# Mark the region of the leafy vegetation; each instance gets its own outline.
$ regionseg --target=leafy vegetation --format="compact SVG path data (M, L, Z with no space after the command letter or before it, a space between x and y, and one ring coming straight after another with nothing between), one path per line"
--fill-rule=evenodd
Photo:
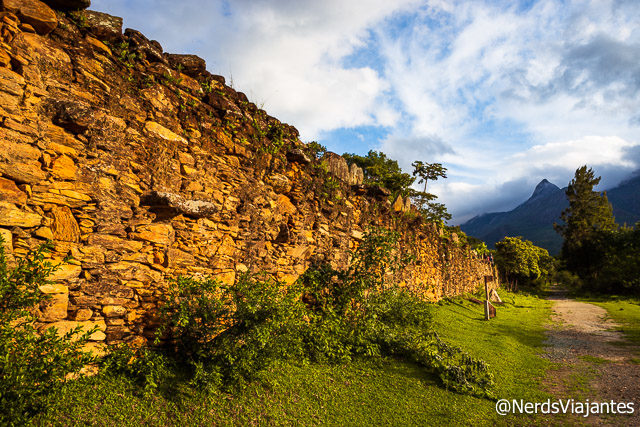
M433 201L438 197L425 191L428 180L436 180L440 177L445 178L447 169L439 163L430 164L420 161L413 162L414 171L411 175L403 172L396 161L388 158L384 153L371 150L366 156L346 153L342 155L349 164L355 164L362 168L364 173L364 183L378 185L390 191L393 199L399 195L405 197L409 196L423 218L429 222L436 222L444 226L444 222L450 220L451 216L448 212L445 205ZM417 179L419 183L424 183L424 191L416 191L410 187Z
M547 250L536 246L531 242L520 237L507 237L496 243L495 260L496 265L505 282L513 289L517 289L519 285L527 287L539 287L543 284L554 274L555 268L555 259L549 255Z
M199 280L181 277L169 287L167 297L161 311L165 322L159 333L167 335L173 348L169 352L176 359L186 363L192 371L193 377L205 385L222 386L237 386L250 379L276 359L299 356L301 352L297 331L302 327L302 306L295 291L270 278L259 279L245 275L232 285L226 285L211 279Z
M36 308L47 301L47 296L39 288L49 284L47 278L55 269L51 264L45 261L45 254L52 248L46 245L30 253L11 268L7 265L2 238L0 238L0 424L23 424L43 408L49 395L65 382L69 374L78 373L82 367L93 361L93 357L82 352L82 347L88 340L94 330L82 332L78 327L61 336L52 327L40 333L34 325Z
M433 194L426 192L427 184L428 180L436 180L440 177L445 178L447 169L439 163L425 163L421 161L415 161L411 164L414 167L413 176L418 178L418 183L424 183L423 191L418 191L412 190L409 194L414 204L425 220L438 223L442 225L453 217L448 212L446 206L441 203L433 202L438 197Z
M591 169L584 166L576 170L575 176L569 185L567 191L570 206L562 214L563 225L556 225L556 230L563 236L564 240L561 257L571 282L586 289L606 293L638 293L640 289L640 227L637 223L636 228L620 227L616 224L606 195L593 190L593 187L599 183L600 177L595 177ZM578 279L569 276L574 274Z
M243 386L278 360L289 359L329 362L349 362L358 357L398 356L418 364L438 374L444 386L460 392L482 396L490 395L492 377L485 363L442 341L431 327L430 305L408 291L395 289L385 284L387 272L404 267L411 260L395 253L398 234L382 229L373 229L352 255L352 261L346 270L338 271L325 264L308 270L294 286L287 287L267 277L259 278L244 275L232 285L225 285L210 279L180 278L170 286L161 312L165 321L159 335L171 346L169 353L189 371L193 383L226 387Z
M75 24L81 29L87 29L89 26L87 18L85 14L81 12L68 12L68 15Z
M413 175L418 177L418 183L424 183L423 193L426 193L427 183L430 180L437 180L439 177L446 178L446 174L447 168L443 167L441 163L433 163L431 164L420 161L415 161L411 164L414 168Z
M406 196L409 194L411 186L415 180L411 175L403 172L396 161L388 158L385 153L370 150L366 156L362 156L354 154L344 153L343 157L347 160L348 164L355 164L363 170L365 183L378 185L387 189L395 196L399 194Z
M334 425L469 425L473 424L532 425L536 421L533 417L521 416L500 417L495 412L493 401L447 390L440 385L438 380L418 365L393 358L359 358L344 364L306 363L294 360L277 361L263 372L259 381L249 382L245 388L231 392L213 389L194 388L180 376L164 376L166 383L154 393L144 393L140 383L123 374L100 375L71 382L58 390L48 410L36 419L37 425L98 424L103 421L127 425L249 425L257 424ZM501 292L505 305L499 309L498 317L489 322L483 321L482 308L461 298L445 301L433 307L431 323L448 342L466 348L472 356L484 358L500 375L496 377L495 394L501 398L521 398L527 401L542 401L550 397L540 388L540 382L551 363L539 356L545 337L543 324L548 321L550 302L533 296Z
M315 141L310 141L312 142L307 143L305 147L307 151L311 154L313 158L318 159L322 157L327 151L327 148L323 145Z
M584 269L591 263L591 252L584 249L584 243L596 233L600 231L609 232L617 229L612 212L612 208L604 194L594 191L593 187L599 183L600 177L596 178L592 169L582 166L576 170L574 179L570 182L566 192L569 203L569 207L561 213L562 224L554 224L555 229L564 237L562 256L569 270L585 274Z
M123 64L126 68L131 69L135 66L135 61L137 58L137 54L131 51L131 47L128 41L123 41L118 44L114 46L114 52L116 56Z
M587 265L583 265L579 272L581 277L591 289L608 294L640 294L640 224L636 224L635 228L622 227L613 231L607 231L601 230L593 233L583 244L583 252L589 254L588 260L592 262Z

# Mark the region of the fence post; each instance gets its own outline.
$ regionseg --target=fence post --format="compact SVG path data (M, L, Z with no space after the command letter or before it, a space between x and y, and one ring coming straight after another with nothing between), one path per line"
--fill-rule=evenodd
M485 298L484 308L485 316L485 320L490 320L489 293L488 283L493 281L494 280L493 276L486 275L484 276Z

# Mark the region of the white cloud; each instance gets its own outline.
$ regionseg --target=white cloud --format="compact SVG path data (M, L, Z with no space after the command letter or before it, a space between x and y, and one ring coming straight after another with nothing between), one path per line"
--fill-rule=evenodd
M511 162L516 170L529 169L531 164L537 167L561 167L573 169L586 164L591 166L616 165L629 168L634 167L634 163L626 158L626 149L637 145L616 136L586 136L580 139L561 142L554 142L541 145L536 145L527 150L512 157Z
M465 206L499 203L504 182L516 183L510 187L513 197L528 194L525 188L546 177L558 179L561 186L566 184L577 166L582 164L614 166L622 170L640 167L625 157L625 150L640 144L640 131L631 121L640 109L640 69L636 59L640 53L640 34L634 20L640 9L640 5L626 5L635 13L619 8L619 1L571 1L537 1L525 12L512 3L503 8L488 2L449 2L446 9L433 9L428 17L438 20L417 30L409 28L399 35L379 30L387 66L385 74L406 113L405 126L383 141L382 149L399 155L404 166L416 158L444 162L450 166L449 180L431 186L455 213L466 211ZM429 144L418 145L407 143L426 136L452 146L453 153L435 152ZM512 198L512 207L524 200Z

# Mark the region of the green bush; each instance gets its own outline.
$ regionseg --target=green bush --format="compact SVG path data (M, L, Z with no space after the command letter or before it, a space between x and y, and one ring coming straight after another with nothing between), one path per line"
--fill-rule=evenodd
M22 424L45 407L48 396L66 381L70 374L78 373L84 366L94 361L93 357L80 350L94 330L83 332L77 328L60 337L54 328L50 328L41 333L34 326L36 308L48 299L38 288L49 283L47 277L56 269L45 260L44 254L51 249L48 245L31 252L23 259L18 259L14 268L9 268L5 258L3 242L0 237L0 424Z
M482 396L489 395L492 378L486 364L443 342L432 329L431 305L409 291L393 287L385 281L390 271L404 267L411 259L395 252L398 234L384 229L372 229L353 253L347 270L337 270L324 264L309 268L294 285L287 287L271 279L243 275L235 284L228 286L209 279L180 278L171 284L162 310L164 322L160 332L173 346L175 356L187 362L194 378L204 385L214 382L227 386L241 384L257 375L277 359L294 359L302 362L315 361L337 363L348 362L357 357L395 356L408 359L439 375L444 386L457 391Z
M577 275L570 272L566 270L558 270L554 276L554 280L558 283L569 288L574 291L576 291L582 288L583 284L581 280Z
M348 361L357 356L369 357L386 356L397 356L411 361L438 375L444 386L459 392L490 397L493 378L486 364L480 360L473 358L457 347L449 345L439 338L432 325L432 305L407 290L394 288L382 289L364 293L358 304L353 305L353 311L346 317L341 316L331 309L326 309L323 315L317 316L305 340L307 345L312 344L309 354L315 360L327 360L337 362Z
M588 237L584 238L582 244L579 249L575 249L575 253L580 253L583 264L580 269L570 269L579 276L582 281L584 289L600 293L613 294L640 295L640 224L636 224L635 228L623 227L613 231L607 230L600 230L592 232Z
M133 381L142 387L145 392L150 393L155 392L163 381L172 376L171 361L161 352L156 349L146 347L138 348L133 348L126 344L123 344L113 347L110 352L101 360L100 367L100 375L121 375Z
M238 385L250 379L276 359L301 354L301 343L295 339L303 322L303 306L294 290L286 288L271 278L259 278L245 274L232 285L226 285L211 279L197 280L193 278L181 277L170 284L166 300L161 309L164 322L159 332L174 345L173 353L191 367L196 377L204 377L224 385Z

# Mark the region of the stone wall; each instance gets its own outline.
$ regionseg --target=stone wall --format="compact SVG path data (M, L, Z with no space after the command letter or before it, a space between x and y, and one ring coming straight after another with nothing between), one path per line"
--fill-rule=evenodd
M232 283L239 273L265 271L291 284L312 262L326 261L339 268L348 264L349 254L372 224L392 228L403 233L399 250L413 253L417 260L394 278L398 285L411 287L433 300L475 289L490 268L473 257L468 247L442 237L438 227L418 221L414 207L400 197L390 204L387 190L362 184L362 171L353 165L350 169L342 157L330 152L320 159L299 139L296 129L272 117L225 84L224 78L207 72L204 61L192 55L171 55L164 53L160 44L131 29L122 33L122 19L92 11L56 12L37 0L4 0L4 10L0 15L0 229L10 261L50 239L54 244L52 261L61 265L52 278L56 284L42 288L53 297L50 306L41 308L42 327L54 325L64 332L79 324L100 327L93 337L94 342L142 342L152 334L157 305L166 279L180 275L210 275ZM55 6L89 3L56 0Z

